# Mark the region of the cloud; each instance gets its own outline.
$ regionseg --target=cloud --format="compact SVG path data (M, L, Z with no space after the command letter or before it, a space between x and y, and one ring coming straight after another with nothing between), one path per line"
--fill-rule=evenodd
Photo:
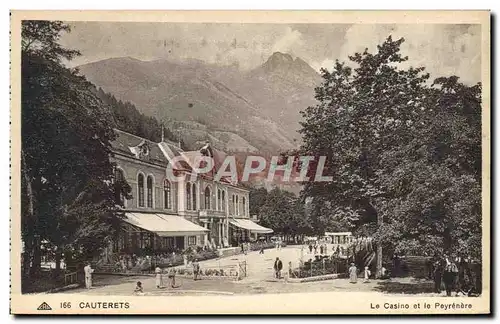
M276 41L272 48L273 52L281 52L285 53L292 52L294 48L303 46L302 34L297 30L291 30L293 28L287 27L284 35Z
M359 24L354 25L336 24L242 24L190 23L134 23L112 22L72 22L73 30L61 38L62 45L79 50L84 54L69 64L73 66L107 58L129 56L144 60L163 58L178 60L193 58L220 65L236 65L245 70L254 68L265 62L274 51L284 52L303 59L317 70L321 67L332 68L335 58L344 61L355 52L363 51L366 47L371 51L376 50L376 45L382 43L387 36L392 34L394 38L404 37L406 41L402 46L402 53L410 58L408 65L425 66L433 77L455 75L461 77L463 81L470 83L479 82L481 62L480 57L481 33L479 25L437 25L425 24L403 25Z
M481 64L480 59L481 48L480 39L480 26L423 24L415 25L360 25L352 25L345 34L345 41L342 45L338 59L342 61L348 61L348 56L358 52L362 52L366 47L371 52L375 52L378 44L381 44L390 34L394 40L402 37L406 40L401 47L402 54L408 56L409 60L402 66L424 66L433 78L443 76L458 75L464 83L472 84L480 81ZM323 62L330 63L329 59Z

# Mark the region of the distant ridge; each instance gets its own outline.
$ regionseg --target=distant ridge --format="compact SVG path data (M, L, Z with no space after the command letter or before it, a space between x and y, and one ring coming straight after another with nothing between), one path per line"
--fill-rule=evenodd
M250 71L242 72L238 68L218 66L198 60L188 60L184 62L176 62L165 59L150 61L143 61L130 57L112 58L79 66L80 71L93 83L120 100L132 102L140 112L166 122L167 126L174 132L179 131L185 143L209 142L223 150L249 152L258 151L274 153L296 147L300 142L299 130L300 111L315 103L314 96L314 87L320 84L321 76L303 60L286 53L275 52L269 57L264 64Z

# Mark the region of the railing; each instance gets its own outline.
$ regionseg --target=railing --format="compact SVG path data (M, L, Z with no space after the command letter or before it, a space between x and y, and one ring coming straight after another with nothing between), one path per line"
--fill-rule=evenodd
M65 286L76 283L78 279L78 273L76 272L70 272L72 273L65 274L64 277L64 282Z

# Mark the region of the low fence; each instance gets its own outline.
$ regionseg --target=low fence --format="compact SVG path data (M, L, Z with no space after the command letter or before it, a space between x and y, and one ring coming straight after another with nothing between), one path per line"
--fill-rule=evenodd
M247 277L247 265L246 260L232 264L221 265L217 266L203 267L202 266L198 274L198 279L219 279L240 280ZM102 275L113 275L136 276L156 276L155 271L131 272L132 271L122 272L104 272L96 271L95 274ZM186 267L175 268L175 275L184 278L194 278L194 272L191 264ZM170 268L162 269L162 273L165 277L170 272Z
M65 286L78 283L78 272L74 271L75 272L69 272L71 273L64 274L64 284Z

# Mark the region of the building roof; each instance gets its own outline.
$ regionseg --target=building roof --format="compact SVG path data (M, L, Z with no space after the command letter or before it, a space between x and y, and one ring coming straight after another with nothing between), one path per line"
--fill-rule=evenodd
M138 158L137 153L135 149L136 148L142 145L146 145L149 149L147 160L144 161L166 166L169 162L159 147L157 143L151 141L135 135L116 129L115 128L115 133L117 136L115 140L111 142L112 150L117 153L128 156L132 158Z
M214 164L212 171L203 175L205 177L214 178L217 173L222 166L227 155L225 152L216 149L207 144L199 150L191 151L184 151L171 141L165 141L157 143L115 128L116 139L110 142L113 152L127 156L131 158L160 165L166 167L174 162L174 169L192 172L193 168L200 167L195 165L198 157L205 155L212 157ZM219 181L241 188L238 184L231 183L231 177L222 177ZM147 156L142 157L140 148L144 145L148 146L149 151Z

